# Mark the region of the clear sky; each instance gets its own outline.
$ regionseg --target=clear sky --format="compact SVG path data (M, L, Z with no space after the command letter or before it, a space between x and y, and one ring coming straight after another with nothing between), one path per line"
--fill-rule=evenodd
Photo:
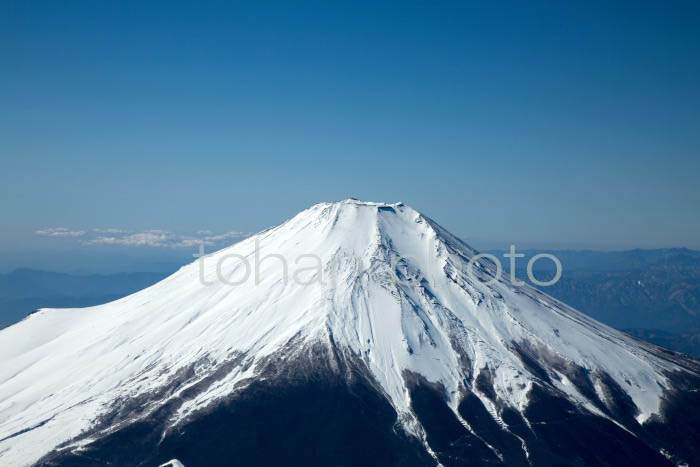
M316 202L354 197L374 201L405 201L479 247L496 247L512 242L525 246L610 248L700 246L700 3L692 1L648 2L285 2L44 2L4 1L0 7L0 253L62 244L79 245L80 236L35 234L60 226L74 232L111 228L138 232L155 229L186 235L200 230L253 232L280 222Z

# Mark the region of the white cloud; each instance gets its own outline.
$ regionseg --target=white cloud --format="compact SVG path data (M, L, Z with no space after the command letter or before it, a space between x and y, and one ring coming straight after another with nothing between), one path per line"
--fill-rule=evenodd
M204 240L215 242L226 240L232 238L243 237L247 235L242 232L235 231L232 231L221 234L215 235L211 235L204 237Z
M77 231L72 230L62 227L57 227L55 228L50 228L43 230L39 230L35 231L36 234L41 236L60 237L77 237L85 235L86 232L81 230Z
M120 237L114 236L102 236L86 241L90 244L115 245L134 246L165 247L170 246L176 237L172 233L160 230L150 230L139 233L127 234Z
M150 229L137 232L115 228L94 228L89 231L75 231L62 227L35 231L39 235L57 237L83 237L82 243L89 245L115 245L131 247L176 248L190 248L202 245L211 247L233 242L232 239L244 238L249 235L239 231L231 231L223 233L214 233L210 230L200 230L194 235L180 235L163 229Z
M192 237L182 237L176 242L172 246L176 248L187 247L197 247L200 245L209 246L213 246L216 244L213 242L205 239Z
M92 231L97 233L108 234L117 234L128 233L129 231L113 228L107 228L103 229L97 228L93 228Z

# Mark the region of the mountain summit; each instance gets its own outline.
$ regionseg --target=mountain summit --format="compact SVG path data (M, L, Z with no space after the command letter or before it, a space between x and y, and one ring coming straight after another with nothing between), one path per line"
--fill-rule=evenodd
M0 464L10 466L39 465L101 466L157 465L177 457L186 467L223 465L450 466L473 465L697 465L700 458L700 366L697 361L637 340L600 323L529 286L515 286L488 261L473 258L477 252L424 215L403 204L371 203L352 200L317 204L280 225L197 260L152 287L111 303L85 309L42 309L0 333Z

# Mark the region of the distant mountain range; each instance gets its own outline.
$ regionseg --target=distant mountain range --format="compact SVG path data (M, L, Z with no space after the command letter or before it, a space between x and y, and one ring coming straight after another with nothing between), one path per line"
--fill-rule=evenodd
M562 262L563 270L561 279L554 285L540 289L560 300L613 327L624 330L641 339L678 351L700 356L700 251L679 248L677 249L633 250L614 252L582 251L551 251ZM540 260L535 263L534 274L541 281L550 279L554 272L553 262ZM516 275L524 279L526 275L525 268L530 257L545 251L535 250L525 250L525 258L518 258ZM505 251L494 250L488 252L501 258Z

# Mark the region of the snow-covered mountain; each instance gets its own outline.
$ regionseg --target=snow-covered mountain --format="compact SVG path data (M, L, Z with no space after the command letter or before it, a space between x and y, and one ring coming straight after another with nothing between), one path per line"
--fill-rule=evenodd
M493 264L483 260L468 262L477 252L429 219L406 205L348 201L318 204L282 224L198 260L151 287L114 302L85 309L43 309L0 333L0 466L49 465L158 465L176 457L185 465L402 465L700 465L700 366L695 360L646 344L606 326L531 287L512 285L507 273L498 278Z

